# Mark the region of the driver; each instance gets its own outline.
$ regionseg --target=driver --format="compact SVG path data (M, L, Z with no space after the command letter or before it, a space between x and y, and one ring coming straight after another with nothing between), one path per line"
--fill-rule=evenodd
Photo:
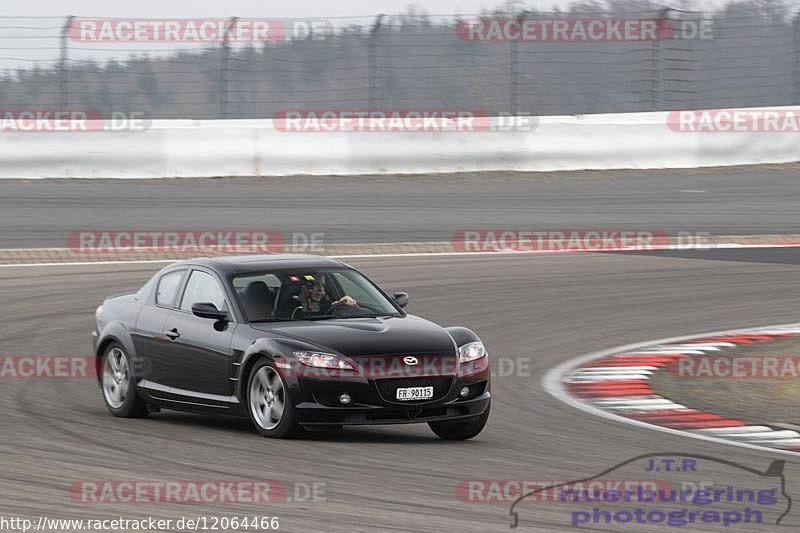
M346 295L339 299L332 302L326 293L324 279L322 276L315 276L314 282L310 285L304 285L299 295L300 303L304 312L309 313L328 313L334 306L343 305L349 307L357 307L357 301L353 298Z

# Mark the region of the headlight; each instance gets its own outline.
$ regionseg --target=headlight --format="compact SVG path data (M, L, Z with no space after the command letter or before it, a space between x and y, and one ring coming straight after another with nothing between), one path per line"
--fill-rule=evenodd
M476 341L459 347L459 362L464 363L477 360L487 356L487 352L482 342Z
M294 356L303 364L312 367L334 369L355 370L354 365L344 358L334 354L315 352L294 352Z

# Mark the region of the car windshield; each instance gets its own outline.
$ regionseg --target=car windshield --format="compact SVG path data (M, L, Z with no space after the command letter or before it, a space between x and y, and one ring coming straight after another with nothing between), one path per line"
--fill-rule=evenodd
M261 322L401 316L396 307L365 277L356 271L345 268L331 268L310 270L278 270L266 272L250 273L233 278L233 287L249 322Z

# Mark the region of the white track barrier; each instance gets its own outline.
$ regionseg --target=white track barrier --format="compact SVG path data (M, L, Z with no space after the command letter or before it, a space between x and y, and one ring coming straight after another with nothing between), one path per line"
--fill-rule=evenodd
M128 178L317 175L406 174L470 171L555 171L560 170L686 168L800 161L800 133L727 132L693 133L672 131L667 125L668 112L541 117L533 131L494 132L314 133L283 132L275 129L271 120L157 120L144 132L50 132L20 133L0 132L0 178ZM800 107L780 109L800 112Z

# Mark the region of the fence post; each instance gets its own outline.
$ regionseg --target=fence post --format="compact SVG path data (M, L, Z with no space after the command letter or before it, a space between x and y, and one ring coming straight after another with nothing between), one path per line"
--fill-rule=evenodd
M509 59L510 65L509 108L509 112L511 116L516 116L518 104L518 78L519 74L518 53L518 39L510 39ZM518 14L517 21L521 28L523 16Z
M59 109L64 110L69 106L69 86L67 60L68 62L68 36L75 16L68 16L62 29L60 45L60 57L58 74L59 80Z
M510 86L509 109L511 116L516 116L519 111L520 83L520 75L519 52L518 48L520 39L522 38L523 32L522 27L527 16L532 13L527 10L523 10L517 17L517 21L519 25L519 39L510 39Z
M219 101L219 118L228 118L228 101L227 97L228 85L228 66L230 50L230 35L238 20L238 17L232 17L225 29L221 47L219 86L218 85Z
M377 74L378 69L376 43L379 31L381 27L384 15L382 14L377 17L372 29L371 28L368 44L368 78L369 82L368 95L368 109L372 110L376 109L378 93Z
M662 37L658 35L664 35L664 26L669 22L668 14L672 8L665 8L661 10L658 18L659 30L657 37L652 42L652 60L650 96L650 111L657 111L663 108L663 76L664 70Z
M799 10L793 21L793 50L792 54L793 64L793 105L800 105L800 12Z

